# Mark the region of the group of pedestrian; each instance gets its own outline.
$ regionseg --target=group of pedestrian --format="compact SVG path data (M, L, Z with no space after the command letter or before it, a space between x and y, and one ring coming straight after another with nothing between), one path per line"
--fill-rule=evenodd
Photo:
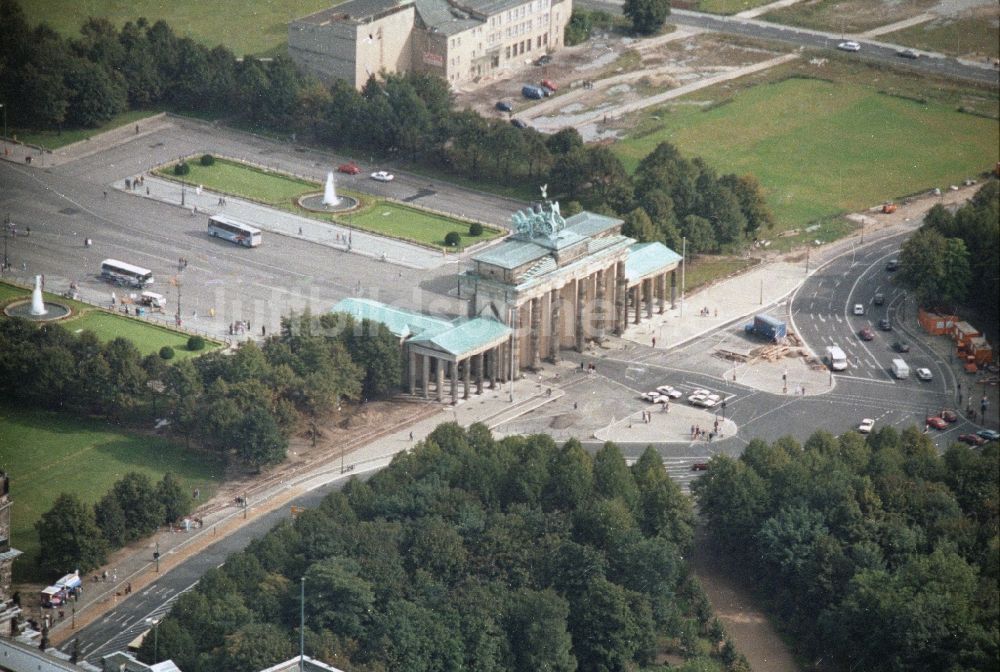
M642 411L642 420L645 424L649 424L651 422L652 414L651 412L647 411L643 410L645 411Z
M139 176L131 179L127 178L125 180L125 185L126 189L132 191L144 185L144 175ZM147 194L149 193L147 188Z
M240 320L229 324L229 335L242 335L250 331L250 322L248 321ZM263 327L262 329L262 335L264 335Z
M700 315L704 317L712 316L712 311L707 306L700 309ZM714 316L718 318L718 310L717 307L714 311Z
M585 370L589 374L596 373L596 365L592 363L581 362L580 367L581 370Z
M220 196L218 200L217 205L221 206L225 206L227 203L226 199L224 196Z
M714 438L716 432L707 432L703 430L697 425L691 425L690 435L692 440L707 439L710 443ZM716 421L716 431L718 426L718 421Z

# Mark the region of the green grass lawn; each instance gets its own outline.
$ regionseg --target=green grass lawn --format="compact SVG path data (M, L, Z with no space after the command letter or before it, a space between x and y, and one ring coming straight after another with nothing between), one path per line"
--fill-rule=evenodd
M267 2L248 2L244 0L216 0L212 2L145 0L122 2L118 0L32 0L20 3L30 23L44 21L66 36L78 37L81 24L88 16L105 17L118 26L145 16L151 25L161 19L165 20L178 35L189 37L211 48L221 43L239 56L260 54L266 52L270 55L287 42L287 23L291 20L337 4L339 0L271 0Z
M181 445L156 437L130 434L101 421L66 417L56 413L0 406L0 466L11 476L12 514L12 545L25 553L14 565L15 579L21 581L44 580L35 567L40 544L33 525L62 492L71 492L87 503L95 503L128 471L139 471L157 482L167 471L177 476L186 489L200 488L202 500L212 496L223 477L223 463L217 456L186 451Z
M997 162L999 137L997 120L956 112L954 104L934 101L923 103L884 94L873 87L811 79L794 78L740 90L726 103L704 110L683 104L648 111L637 135L614 144L613 149L631 171L661 140L676 144L686 156L700 156L720 172L751 173L759 177L778 222L777 231L798 227L846 211L854 211L937 186L943 187L991 168ZM702 101L707 97L704 91L693 95Z
M973 16L954 19L942 18L885 35L880 38L885 41L970 59L996 58L1000 57L1000 43L996 19L978 16Z
M685 291L689 293L711 282L748 269L755 265L756 261L742 257L732 257L707 255L688 260L685 271Z
M699 0L692 9L699 11L718 14L729 15L751 9L771 3L774 0Z
M469 224L448 217L427 212L390 202L378 202L357 213L338 217L343 221L366 230L431 246L445 247L444 239L446 234L454 230L462 235L461 248L500 236L501 232L492 228L484 227L483 234L477 237L469 236Z
M202 185L207 189L235 196L243 197L277 207L292 205L297 197L305 193L321 191L322 187L319 183L276 172L269 172L239 163L217 158L212 166L202 166L197 157L187 161L191 168L190 173L185 176L174 176L173 171L173 164L157 172L172 179L183 181L192 185Z
M81 141L121 126L128 126L160 112L155 110L136 110L121 113L100 127L89 129L82 129L64 130L60 132L49 130L39 131L11 129L11 133L19 140L28 144L41 146L53 150L76 142Z
M902 2L898 0L813 0L809 2L801 2L763 14L761 19L787 25L798 26L837 33L858 33L889 24L915 16L939 4L938 0L906 0Z
M188 334L172 330L166 327L122 315L109 313L95 309L92 305L66 299L45 291L44 298L48 301L56 301L73 308L73 316L56 322L72 333L88 330L93 331L101 342L107 342L120 336L132 341L143 355L158 353L161 347L170 345L175 351L174 361L184 358L193 357L221 346L220 343L207 339L205 349L197 352L187 350ZM14 285L0 282L0 305L15 298L30 298L31 291ZM4 316L0 312L0 320Z

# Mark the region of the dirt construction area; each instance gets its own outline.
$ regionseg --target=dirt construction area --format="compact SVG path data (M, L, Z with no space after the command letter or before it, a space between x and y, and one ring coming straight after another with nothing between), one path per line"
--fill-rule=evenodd
M551 62L542 66L526 65L525 69L501 80L485 82L456 94L456 104L474 109L488 117L521 119L542 132L553 133L567 126L576 127L585 141L616 138L621 131L608 128L608 122L630 112L660 103L666 99L770 66L778 61L795 57L779 51L741 44L731 38L684 27L665 35L643 40L606 34L596 36L583 44L553 52ZM544 79L552 81L559 87L555 94L542 100L531 100L522 97L521 88L526 84L537 84ZM514 110L509 113L497 111L495 106L498 101L510 102Z

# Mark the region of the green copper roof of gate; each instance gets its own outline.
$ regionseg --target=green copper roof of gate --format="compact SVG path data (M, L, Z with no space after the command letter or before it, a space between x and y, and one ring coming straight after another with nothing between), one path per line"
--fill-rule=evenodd
M663 272L675 269L680 264L681 256L658 241L648 243L637 243L631 246L625 262L625 274L628 282L631 283L657 272Z
M511 332L510 328L495 319L483 317L470 319L460 318L449 320L391 306L371 299L348 298L341 301L333 307L332 312L348 313L358 320L366 319L382 323L398 338L425 344L456 356L470 353L508 338Z

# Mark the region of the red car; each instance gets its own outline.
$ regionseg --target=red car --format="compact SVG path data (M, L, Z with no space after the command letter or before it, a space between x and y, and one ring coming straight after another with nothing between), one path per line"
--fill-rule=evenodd
M691 468L692 471L707 471L709 468L709 464L706 462L699 462L693 464Z
M859 331L858 334L861 339L865 341L870 341L874 339L875 335L872 329L866 326Z
M953 410L947 409L941 411L940 416L944 420L949 423L954 423L958 421L958 414Z
M554 92L558 90L558 86L550 79L543 79L540 83L542 87L546 88Z
M351 175L355 175L360 172L360 168L352 161L341 165L337 168L338 172L347 174Z
M930 416L926 418L926 424L929 426L939 430L943 430L947 428L948 423L942 418L938 416Z
M980 446L984 445L987 441L983 438L975 434L962 434L957 437L959 441L963 442L971 446Z

